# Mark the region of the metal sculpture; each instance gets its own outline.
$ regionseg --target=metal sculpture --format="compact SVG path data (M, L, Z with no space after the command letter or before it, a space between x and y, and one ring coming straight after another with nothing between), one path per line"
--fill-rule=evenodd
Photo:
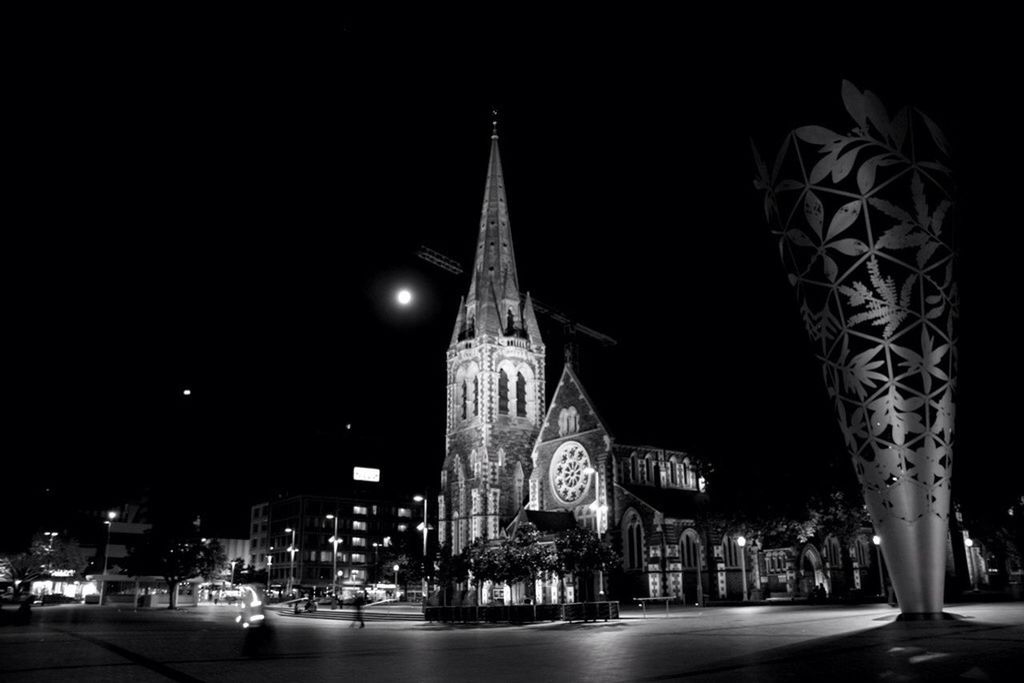
M770 170L754 148L758 174L754 186L763 191L765 216L778 240L781 259L797 292L801 315L822 367L825 383L884 551L901 611L905 615L935 615L942 611L955 409L957 291L950 223L953 192L947 142L934 122L917 109L904 108L891 118L877 96L843 80L842 100L855 125L847 134L809 124L788 134Z

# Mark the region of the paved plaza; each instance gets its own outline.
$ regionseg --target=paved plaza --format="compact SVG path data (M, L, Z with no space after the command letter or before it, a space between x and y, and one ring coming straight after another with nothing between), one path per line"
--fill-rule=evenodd
M447 625L408 621L367 620L366 629L352 628L347 620L271 614L265 639L245 641L249 634L236 626L232 608L204 606L189 610L134 610L80 605L36 607L30 625L0 627L0 681L11 683L54 681L303 681L531 681L836 681L1017 681L1024 661L1024 602L947 605L951 619L929 622L897 622L897 610L884 605L839 606L785 605L673 609L669 612L625 610L621 620L593 623L546 623L527 625Z

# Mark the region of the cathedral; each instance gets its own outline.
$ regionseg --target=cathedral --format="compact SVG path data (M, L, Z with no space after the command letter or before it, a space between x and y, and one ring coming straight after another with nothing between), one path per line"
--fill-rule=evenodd
M685 452L618 443L570 363L566 363L546 405L545 348L530 295L519 288L497 132L493 130L471 282L459 304L447 354L446 452L438 496L439 541L457 554L475 539L498 539L525 520L544 532L575 524L593 530L622 556L622 569L595 577L598 585L578 588L580 594L622 599L658 596L691 603L712 599L743 599L745 585L794 594L807 589L799 581L829 582L842 566L848 576L852 568L858 588L870 562L862 538L857 548L831 557L812 548L745 549L743 537L702 526L700 511L708 496L698 467ZM539 580L535 594L543 601L553 600L555 587Z

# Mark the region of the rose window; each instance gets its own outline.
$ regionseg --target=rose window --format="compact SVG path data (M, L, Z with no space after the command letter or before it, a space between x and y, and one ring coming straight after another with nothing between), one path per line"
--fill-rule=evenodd
M561 445L556 451L552 460L550 472L552 486L557 499L564 503L571 503L577 501L588 487L590 475L587 471L590 467L590 461L586 451L582 445L576 442L568 442Z

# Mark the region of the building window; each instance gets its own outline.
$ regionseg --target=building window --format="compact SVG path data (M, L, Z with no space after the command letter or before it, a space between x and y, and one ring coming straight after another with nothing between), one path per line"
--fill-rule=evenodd
M641 522L639 517L635 512L628 518L624 535L626 548L625 558L629 569L641 569L643 566L643 533Z
M726 566L739 566L739 550L738 545L734 539L730 536L725 536L723 539L723 558Z
M697 568L699 561L699 548L696 534L691 529L684 532L681 543L682 557L682 563L684 568Z
M584 529L597 533L597 518L596 513L589 505L578 506L573 512L579 526Z
M479 376L474 373L473 380L473 416L479 416L480 413L479 408Z
M360 515L367 515L367 507L363 506L357 506L353 506L353 514Z
M509 383L509 378L507 372L503 369L499 370L498 395L498 413L504 415L508 415Z
M353 553L351 557L352 557L352 562L358 564L366 564L366 555L361 553Z
M462 380L460 395L461 403L461 417L463 420L467 419L467 407L468 403L467 388L467 384L466 380Z
M358 531L367 531L367 522L359 520L352 521L352 529Z
M408 525L404 523L401 523L397 525L397 531L399 532L403 532L407 531L408 527Z
M526 379L521 371L518 374L517 372L516 391L517 400L516 407L516 413L518 417L526 417Z
M412 514L412 510L408 508L400 507L398 510L398 517L402 517L411 518Z
M829 537L825 543L825 547L826 561L833 567L838 567L842 565L839 541L834 537Z
M350 581L360 581L364 580L364 571L359 569L352 569L350 573Z
M352 539L352 545L358 547L366 547L366 539L363 537L358 537L354 536Z
M867 544L859 538L854 541L854 547L858 564L861 567L866 567L870 565L868 558Z
M670 482L672 486L678 486L678 477L677 464L673 458L668 464L670 478Z

